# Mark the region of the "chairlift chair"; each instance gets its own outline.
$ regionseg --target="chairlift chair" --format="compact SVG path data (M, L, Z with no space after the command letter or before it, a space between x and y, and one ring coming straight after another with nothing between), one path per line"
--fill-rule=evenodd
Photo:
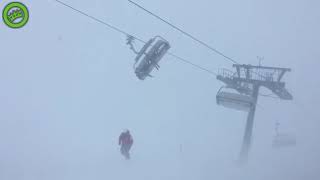
M296 138L293 136L289 134L277 134L274 138L272 145L274 148L287 147L291 147L296 145Z
M137 54L136 59L135 57L134 70L136 75L140 80L144 80L147 76L152 77L150 74L153 70L155 68L158 70L160 67L158 63L160 62L160 61L170 48L170 45L168 41L167 41L163 38L159 36L156 36L148 41L141 49ZM131 42L127 42L131 45L131 49L133 49L132 46Z
M289 147L297 145L296 144L296 140L295 136L289 134L279 133L279 129L280 123L277 121L275 130L276 134L273 140L272 146L275 148L285 147Z
M237 92L237 93L232 92L228 92L227 88L222 87L217 94L216 97L217 104L220 105L224 106L228 108L234 109L236 110L248 112L255 104L254 98L253 98L250 96L241 94Z

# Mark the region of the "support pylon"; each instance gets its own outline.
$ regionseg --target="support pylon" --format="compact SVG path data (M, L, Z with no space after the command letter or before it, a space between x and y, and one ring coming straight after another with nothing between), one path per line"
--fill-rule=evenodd
M247 162L249 154L251 143L254 121L256 106L258 100L259 92L260 87L264 87L270 90L281 99L286 100L292 100L293 98L291 94L287 91L285 87L285 83L281 81L285 73L291 71L290 69L286 68L270 67L260 66L244 65L234 64L233 67L236 68L236 72L225 70L221 71L217 77L217 79L225 83L227 88L234 89L239 94L225 93L217 93L217 103L220 104L226 103L229 107L233 104L237 106L243 106L248 107L248 113L245 131L243 139L243 142L240 154L240 161L243 163ZM237 109L242 109L238 107Z

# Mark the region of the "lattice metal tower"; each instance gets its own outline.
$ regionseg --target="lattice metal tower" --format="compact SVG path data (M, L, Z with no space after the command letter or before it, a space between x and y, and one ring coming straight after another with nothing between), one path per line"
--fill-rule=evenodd
M286 90L285 86L285 82L281 81L285 73L292 71L287 68L270 67L258 66L246 65L234 64L233 66L237 70L234 72L224 69L221 71L217 77L217 79L225 83L227 88L235 90L238 93L218 92L217 97L217 104L226 106L227 107L236 107L236 109L247 109L248 114L247 119L245 131L243 139L243 143L240 155L240 159L242 162L246 162L248 158L248 155L251 144L252 131L253 127L255 111L258 98L259 94L259 88L262 86L270 90L281 99L286 100L292 100L293 98L291 94Z

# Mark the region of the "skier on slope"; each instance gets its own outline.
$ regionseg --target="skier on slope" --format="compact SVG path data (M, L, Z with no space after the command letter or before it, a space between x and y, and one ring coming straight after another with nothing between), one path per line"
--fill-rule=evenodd
M123 156L125 156L126 159L130 159L130 154L129 152L133 143L133 139L131 135L129 130L125 130L127 131L122 132L119 138L119 145L121 146L120 151Z

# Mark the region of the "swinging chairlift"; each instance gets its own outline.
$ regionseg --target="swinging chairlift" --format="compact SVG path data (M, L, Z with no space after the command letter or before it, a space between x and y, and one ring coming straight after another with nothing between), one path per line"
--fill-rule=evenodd
M170 45L168 41L167 41L163 38L159 36L157 36L151 39L142 47L140 51L136 51L132 44L134 39L131 35L127 39L127 44L129 44L131 49L137 54L136 59L135 57L134 70L136 75L140 80L144 80L147 76L152 77L150 74L153 70L155 68L158 70L160 67L158 63L160 62L160 61L170 48Z

